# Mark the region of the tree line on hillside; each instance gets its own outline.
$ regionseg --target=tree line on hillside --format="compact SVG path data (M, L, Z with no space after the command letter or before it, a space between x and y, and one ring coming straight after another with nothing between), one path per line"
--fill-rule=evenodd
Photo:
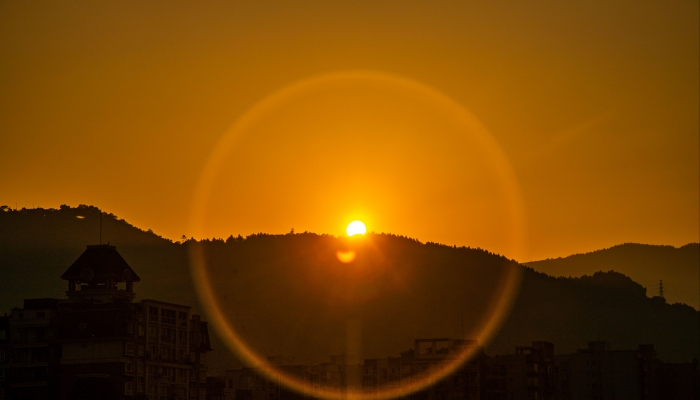
M276 235L261 233L217 239L172 241L135 227L113 215L103 213L103 238L111 242L143 280L136 287L137 296L193 306L195 312L206 312L195 293L189 268L190 246L200 246L217 281L214 286L232 321L260 353L271 354L299 351L314 359L345 351L348 323L362 322L362 346L367 356L394 354L405 349L396 346L419 337L461 337L471 331L486 314L506 270L517 267L523 277L513 305L499 332L487 343L487 350L497 354L510 354L516 346L539 340L553 341L561 352L572 352L590 340L607 340L617 348L633 348L640 343L654 343L662 359L684 361L700 356L700 320L698 312L684 304L666 304L660 299L648 298L644 287L618 271L598 272L578 277L553 277L483 249L426 243L395 234L369 234L361 240L307 232ZM75 208L8 210L0 211L0 294L0 305L6 310L20 305L23 298L64 296L65 284L59 277L89 244L96 244L99 226L95 226L100 210L89 205ZM224 367L230 359L221 340L213 336L214 364ZM355 262L346 265L335 256L338 250L358 252Z

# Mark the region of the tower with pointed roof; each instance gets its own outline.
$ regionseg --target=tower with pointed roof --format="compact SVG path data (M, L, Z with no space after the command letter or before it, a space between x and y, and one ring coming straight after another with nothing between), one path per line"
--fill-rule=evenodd
M54 399L59 400L95 398L120 400L143 399L173 399L206 400L206 354L211 351L207 322L192 311L190 306L149 299L136 301L133 284L142 280L116 250L115 245L90 245L60 277L68 282L67 299L24 299L24 308L15 308L9 316L0 320L0 331L9 336L5 350L0 336L0 354L16 354L6 366L0 365L3 378L6 369L8 378L5 383L0 379L0 399Z
M105 302L131 302L135 295L133 289L134 282L139 282L140 278L126 262L116 250L116 246L106 245L88 245L86 249L60 278L68 281L68 289L66 293L69 299L80 301Z

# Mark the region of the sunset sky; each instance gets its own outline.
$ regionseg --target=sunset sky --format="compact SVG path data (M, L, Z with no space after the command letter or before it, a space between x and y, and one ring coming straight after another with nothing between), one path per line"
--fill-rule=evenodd
M363 220L369 231L388 232L451 245L481 247L523 261L563 256L630 242L678 245L700 241L700 13L698 1L651 2L598 0L523 2L358 1L176 2L0 2L0 203L19 208L93 205L175 241L183 235L214 237L262 232L308 231L341 235L350 220Z

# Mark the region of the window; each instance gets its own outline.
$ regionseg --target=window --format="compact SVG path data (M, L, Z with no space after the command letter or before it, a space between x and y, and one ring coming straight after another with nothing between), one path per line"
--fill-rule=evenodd
M176 310L161 309L161 323L169 324L174 325L176 324Z
M146 368L148 369L148 374L149 380L157 380L158 378L158 367L156 366L150 365ZM155 394L155 390L153 393L150 392L151 388L149 385L149 394Z
M178 374L177 379L181 381L186 381L187 379L187 370L183 368L178 368Z
M145 346L143 345L139 345L138 348L138 356L143 357L145 352Z
M37 341L37 330L35 329L28 329L27 334L27 339L28 343L36 343Z
M134 328L133 324L129 323L128 325L127 323L127 333L129 334L133 334L134 332Z
M169 360L170 358L170 352L168 348L166 347L161 347L160 351L161 357L165 360Z
M125 363L125 374L128 375L133 375L134 373L134 366L133 362L129 362ZM133 388L132 389L133 391Z
M143 377L145 373L145 365L144 361L139 361L137 365L138 366L137 371L137 373L139 377L137 381L139 382L143 382Z
M149 337L152 338L157 338L158 334L158 327L153 326L149 326L148 331Z
M202 353L204 352L200 353L200 364L204 365L206 362L206 353Z
M149 385L148 388L148 393L149 397L155 398L156 395L157 397L157 392L158 388L157 385Z
M125 382L125 389L124 394L129 396L133 396L134 392L134 382Z
M138 336L143 338L145 330L143 325L139 325L138 328Z
M142 393L144 392L144 384L142 383L138 383L136 387L137 393L141 394Z
M129 342L125 343L125 355L133 356L134 354L134 350L135 344L132 342Z
M161 342L175 344L176 340L176 332L174 329L168 328L161 328Z
M180 325L185 325L187 324L187 312L183 312L181 310L178 314L178 317L180 321ZM184 324L183 323L184 321Z
M2 329L4 330L0 330L0 340L6 340L7 336L6 338L6 330Z
M167 386L160 386L160 397L158 397L162 400L168 400L170 396L170 388Z
M81 322L79 325L79 329L86 329L87 327L87 323L85 322Z
M177 389L176 387L176 399L181 400L187 399L186 398L186 388L182 387L178 387Z
M149 320L151 321L158 322L158 319L159 311L158 307L151 307L153 306L149 307Z
M41 311L36 313L36 318L45 318L45 312L43 311Z

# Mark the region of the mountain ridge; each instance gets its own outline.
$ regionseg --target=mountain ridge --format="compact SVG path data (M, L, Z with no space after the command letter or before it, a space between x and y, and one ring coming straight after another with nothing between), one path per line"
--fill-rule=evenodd
M632 243L625 243L604 249L562 257L524 263L526 265L553 276L565 276L558 271L567 271L568 276L581 276L603 270L615 270L631 277L649 290L652 295L657 293L659 281L663 280L665 288L665 298L672 303L678 302L690 305L700 310L700 243L691 243L678 247L666 245L656 245Z
M149 297L192 306L197 313L205 311L194 290L189 263L190 245L203 248L217 277L220 296L263 353L279 354L314 344L316 358L344 350L342 340L346 322L340 316L365 320L367 355L392 355L406 349L415 337L446 336L461 337L459 313L467 317L466 324L474 324L490 305L489 288L497 288L503 268L519 268L523 276L514 302L499 331L485 344L492 354L510 354L515 347L537 339L554 342L558 353L574 352L590 340L605 339L619 348L634 348L641 343L655 343L662 359L669 361L683 361L700 356L698 324L700 313L688 305L667 303L647 296L643 286L621 272L598 272L578 278L554 277L486 250L437 244L391 234L372 234L354 243L346 238L311 233L263 234L204 240L172 241L133 226L111 214L103 214L103 242L111 242L143 280L136 286L137 298ZM57 210L37 210L0 211L0 294L0 306L7 310L20 304L22 298L45 297L64 297L65 284L58 276L99 236L99 209L89 206L67 207ZM335 252L365 242L373 245L355 248L358 256L353 268L366 267L362 284L350 285L350 268L336 259ZM221 368L231 367L231 358L219 351L212 361ZM348 306L347 299L363 299L355 308ZM224 344L213 334L213 345L219 350Z

